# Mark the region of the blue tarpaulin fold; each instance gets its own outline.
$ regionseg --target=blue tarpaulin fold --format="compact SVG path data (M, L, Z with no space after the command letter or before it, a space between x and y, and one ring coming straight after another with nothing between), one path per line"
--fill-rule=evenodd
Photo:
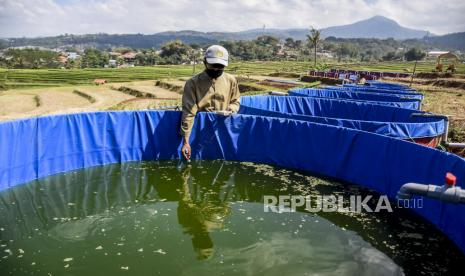
M326 86L322 87L325 89L334 90L341 90L358 92L377 93L392 95L401 95L416 99L422 100L424 96L420 93L419 93L414 90L405 90L395 89L383 88L366 86L354 85L345 85L343 86Z
M292 96L304 96L320 98L331 98L338 99L359 101L374 102L384 105L388 105L396 107L419 110L421 105L421 100L412 98L399 94L389 94L366 92L362 92L347 90L332 90L326 89L304 88L296 88L288 91L288 94Z

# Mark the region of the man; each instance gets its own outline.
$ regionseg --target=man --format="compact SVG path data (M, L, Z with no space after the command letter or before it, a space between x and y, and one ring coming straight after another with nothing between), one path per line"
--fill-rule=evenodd
M189 160L191 156L191 149L189 139L196 113L202 111L213 112L218 111L222 111L227 115L235 113L239 110L239 102L240 94L236 78L230 74L224 73L224 69L228 64L228 52L224 47L217 45L213 45L206 50L203 62L205 66L205 70L189 79L185 85L182 100L182 117L180 129L180 133L183 137L182 153L185 159Z

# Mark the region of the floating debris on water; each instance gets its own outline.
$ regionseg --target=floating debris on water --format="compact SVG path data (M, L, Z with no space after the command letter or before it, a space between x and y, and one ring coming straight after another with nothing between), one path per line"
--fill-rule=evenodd
M419 219L408 217L403 219L403 214L377 214L307 213L300 209L292 213L264 212L263 195L333 195L364 194L358 187L347 189L344 185L269 166L242 166L236 162L203 161L203 170L197 162L193 162L190 171L180 171L172 166L173 161L153 162L141 162L147 165L141 169L138 162L131 162L133 169L124 164L108 165L81 171L65 181L62 175L47 177L46 190L38 195L37 202L45 202L42 210L45 217L38 217L35 202L30 201L31 186L40 181L16 187L0 194L0 218L1 232L0 251L1 273L16 275L28 267L32 272L46 274L45 268L54 275L68 275L74 269L78 275L109 274L116 269L131 275L150 275L154 266L160 274L180 275L188 269L190 275L227 274L233 268L239 274L250 269L252 274L259 274L260 261L279 260L285 255L288 274L299 274L303 271L321 272L319 264L331 265L343 274L363 274L364 267L387 267L409 275L419 271L424 274L434 271L442 275L448 274L445 269L465 260L450 241ZM5 206L12 198L17 198L21 208ZM115 263L114 256L126 265ZM368 256L376 256L373 263ZM395 264L390 256L396 256ZM167 253L177 258L170 259ZM162 174L171 181L164 180ZM81 208L71 208L74 204Z

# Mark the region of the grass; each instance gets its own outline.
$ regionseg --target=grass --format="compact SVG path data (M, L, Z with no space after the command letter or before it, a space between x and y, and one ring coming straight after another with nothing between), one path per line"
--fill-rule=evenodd
M346 69L367 71L400 72L407 72L412 73L413 71L415 62L374 62L370 63L360 63L338 64L333 65L334 68ZM436 65L436 62L426 61L422 61L417 63L416 72L432 72ZM465 64L459 63L461 64L457 64L457 73L464 74L465 72Z
M73 90L73 93L86 99L91 103L95 103L96 101L96 99L92 96L86 93L79 90L75 90L77 89Z
M455 88L443 87L437 87L432 85L414 84L411 86L424 94L424 99L422 103L422 110L423 110L437 114L450 115L450 120L449 135L450 141L457 142L465 142L465 90Z
M135 97L140 98L152 98L152 99L156 98L156 96L152 94L139 91L139 90L131 88L124 86L120 86L119 88L113 87L111 87L111 89L119 91Z
M170 81L162 80L157 80L155 84L157 86L168 90L171 91L182 94L183 90L183 86L182 85L178 85L168 82Z
M39 95L34 95L33 99L35 103L36 107L40 107L42 104L41 99Z

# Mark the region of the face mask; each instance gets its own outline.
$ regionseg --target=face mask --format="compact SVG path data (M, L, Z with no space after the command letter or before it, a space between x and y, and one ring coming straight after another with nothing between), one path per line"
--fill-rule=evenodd
M216 79L217 78L221 76L224 70L219 70L207 69L205 70L209 77Z

